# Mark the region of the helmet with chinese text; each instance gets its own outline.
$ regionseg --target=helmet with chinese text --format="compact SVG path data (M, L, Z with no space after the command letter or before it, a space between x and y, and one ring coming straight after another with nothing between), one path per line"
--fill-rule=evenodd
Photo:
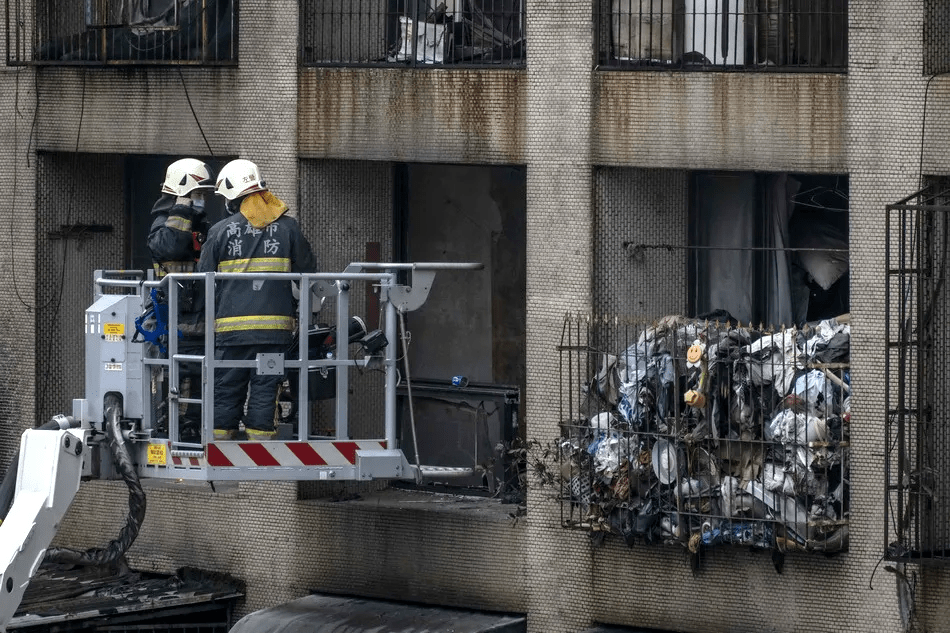
M218 176L216 184L216 193L222 196L229 202L255 192L267 191L266 185L256 164L250 161L242 159L238 159L230 162L224 166Z

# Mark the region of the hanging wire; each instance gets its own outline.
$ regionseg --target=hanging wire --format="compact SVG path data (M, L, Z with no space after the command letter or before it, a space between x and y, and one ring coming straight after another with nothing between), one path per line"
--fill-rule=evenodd
M948 73L946 72L932 74L928 79L925 89L922 118L920 150L918 172L918 191L922 189L924 148L927 112L930 87L933 81L936 77Z
M191 100L189 92L180 65L177 68L180 79L187 101L199 130L208 150L210 156L214 157L215 155L206 136L195 109Z
M403 359L405 368L408 405L410 416L410 421L416 465L416 484L422 483L422 472L418 447L410 376L409 370L408 351L408 347L405 324L404 314L401 310L397 310L399 318L400 330L400 338L403 348Z
M19 170L16 161L19 152L18 143L18 129L17 122L20 115L19 102L19 83L22 67L16 69L15 78L15 92L13 126L13 154L14 158L12 192L12 199L17 201L18 175ZM30 310L35 310L35 305L26 301L21 294L18 286L16 269L17 259L14 248L10 247L9 251L10 257L10 266L15 294L20 304ZM14 239L14 227L17 223L11 219L9 223L10 242L12 246ZM29 168L29 140L26 155ZM35 113L37 109L38 103L34 103L34 125L35 123ZM32 139L32 125L30 137Z

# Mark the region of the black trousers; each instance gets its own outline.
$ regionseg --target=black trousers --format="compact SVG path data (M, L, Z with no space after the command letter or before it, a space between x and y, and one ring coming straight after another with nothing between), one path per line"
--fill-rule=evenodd
M247 400L247 411L243 418L246 428L262 431L273 431L278 391L283 375L258 375L254 367L217 369L214 378L214 429L237 430ZM219 346L215 351L215 360L254 360L259 353L285 352L286 346L270 344L266 345Z

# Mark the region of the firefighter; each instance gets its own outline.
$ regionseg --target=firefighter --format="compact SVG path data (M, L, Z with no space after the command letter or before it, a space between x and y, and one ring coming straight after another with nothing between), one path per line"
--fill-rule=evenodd
M151 254L155 276L160 279L170 273L191 273L195 271L201 247L210 226L205 213L206 198L214 189L212 171L206 163L194 158L184 158L169 164L161 190L161 195L152 208L153 221L147 241ZM178 284L178 329L180 333L178 344L178 353L200 355L204 354L204 319L202 307L202 287L199 282L183 282ZM181 397L200 397L201 367L196 363L180 363L180 389ZM200 441L200 407L194 403L182 408L180 425L182 441Z
M230 215L213 226L202 250L198 268L199 272L244 273L268 272L305 273L317 271L314 255L296 220L287 214L288 206L268 190L257 166L252 161L237 159L224 166L217 178L216 193L224 198ZM215 292L215 358L219 360L254 360L259 353L285 352L292 340L296 310L292 283L288 281L224 279L217 282ZM214 378L214 432L216 440L234 439L246 400L245 428L249 441L271 440L275 434L275 418L278 390L283 377L278 375L258 375L254 368L224 368L216 371Z

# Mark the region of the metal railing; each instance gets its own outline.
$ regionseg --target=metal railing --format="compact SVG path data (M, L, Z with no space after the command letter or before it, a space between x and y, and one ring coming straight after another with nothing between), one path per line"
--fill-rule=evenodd
M885 556L892 560L925 564L947 564L950 560L950 436L946 422L950 414L945 393L948 374L945 360L950 349L950 307L946 287L950 254L950 189L931 186L887 207L886 278L885 326L886 332L885 447L884 475L887 488L884 515Z
M237 0L167 0L155 2L140 0L39 0L33 2L6 0L7 65L196 64L233 64L237 62Z
M736 544L785 551L839 552L847 550L849 513L850 325L829 319L816 327L764 330L671 315L653 323L569 315L564 320L560 351L560 495L563 526L586 530L599 539L613 534L632 546L635 542L678 544L697 554L709 546Z
M300 63L309 66L405 66L418 67L451 66L519 67L525 64L525 0L300 0Z
M595 0L595 38L596 64L602 69L651 69L842 72L847 68L847 0Z
M476 270L482 265L469 263L386 263L360 262L351 264L342 273L171 273L159 280L142 281L140 274L131 278L125 271L96 271L96 297L141 289L144 299L154 289L163 293L162 301L167 307L167 332L179 332L179 308L182 289L190 284L200 284L204 330L204 354L180 354L178 336L167 336L167 352L144 358L144 365L167 374L167 426L162 430L175 449L198 450L213 437L214 371L230 368L249 368L264 373L310 377L313 371L334 371L332 394L335 412L332 438L348 438L349 370L380 369L385 383L384 437L387 447L397 447L397 376L402 358L397 348L404 334L397 331L397 318L400 312L415 310L424 303L436 271ZM294 283L299 289L296 318L298 327L296 344L285 353L263 354L252 360L219 360L214 357L216 285L234 280ZM358 358L350 358L347 341L351 341L349 299L352 285L361 282L373 285L379 291L382 329L377 347ZM337 342L330 353L315 357L310 348L310 330L316 297L335 301L336 323L332 328L332 335ZM309 414L311 380L297 379L295 399L298 404L294 433L301 441L312 437ZM177 405L197 405L201 410L200 440L190 442L181 440L180 409ZM182 364L201 364L201 393L186 397L176 394L182 373ZM145 406L142 427L145 432L157 432L153 411ZM411 272L414 286L399 285L396 278ZM146 379L144 388L151 390Z

